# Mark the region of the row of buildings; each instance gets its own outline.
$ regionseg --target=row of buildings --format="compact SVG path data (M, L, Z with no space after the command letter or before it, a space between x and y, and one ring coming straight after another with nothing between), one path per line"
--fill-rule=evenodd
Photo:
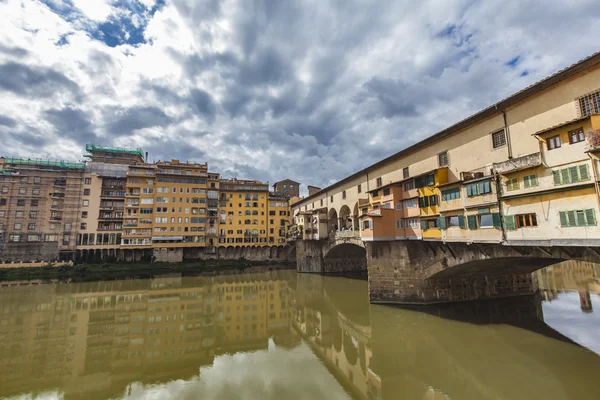
M292 205L295 221L293 237L308 239L321 239L338 230L353 230L365 241L428 240L451 242L491 242L518 245L559 245L600 246L600 229L598 222L600 207L600 52L591 56L428 138L328 187L314 193Z
M193 163L176 160L147 163L147 156L139 149L125 149L86 145L88 161L80 163L1 157L0 162L0 262L29 260L74 259L108 259L178 261L219 254L219 250L250 247L271 248L285 245L287 228L291 220L289 204L297 194L298 184L288 180L276 183L272 192L268 184L254 180L223 179L219 173L209 171L207 163Z

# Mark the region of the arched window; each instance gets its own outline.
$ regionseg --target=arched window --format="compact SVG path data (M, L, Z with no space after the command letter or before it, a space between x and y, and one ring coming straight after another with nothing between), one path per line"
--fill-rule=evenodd
M258 224L258 220L252 220L252 224L255 225L257 225Z
M89 245L94 245L95 236L96 235L92 233L90 234L89 235Z
M251 221L249 220L245 220L244 223L247 224L251 224Z
M252 214L250 210L246 210L245 212L246 213L244 214L248 216Z
M253 210L255 211L252 211L252 215L258 215L258 211L257 210Z

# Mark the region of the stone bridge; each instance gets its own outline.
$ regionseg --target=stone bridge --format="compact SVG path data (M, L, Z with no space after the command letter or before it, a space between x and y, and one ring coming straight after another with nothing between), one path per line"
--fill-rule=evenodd
M300 240L296 242L296 246L297 268L298 272L317 273L327 274L345 272L358 272L367 270L365 247L364 242L361 240L359 231L347 231L341 232L331 233L327 239L317 240Z
M538 289L536 277L531 273L538 269L567 260L576 260L600 263L600 247L578 246L511 246L498 243L446 243L438 241L386 241L362 242L357 231L333 233L328 239L316 241L297 241L297 272L324 273L322 274L368 271L369 283L369 298L372 303L429 304L506 297L535 293Z

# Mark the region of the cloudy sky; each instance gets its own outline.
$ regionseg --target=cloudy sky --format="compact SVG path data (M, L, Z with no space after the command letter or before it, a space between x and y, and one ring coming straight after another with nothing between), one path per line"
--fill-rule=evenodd
M289 177L305 184L326 185L395 152L600 49L600 9L596 0L421 0L37 0L0 0L0 155L80 159L84 143L141 148L150 153L150 160L169 159L204 161L224 175L273 181Z

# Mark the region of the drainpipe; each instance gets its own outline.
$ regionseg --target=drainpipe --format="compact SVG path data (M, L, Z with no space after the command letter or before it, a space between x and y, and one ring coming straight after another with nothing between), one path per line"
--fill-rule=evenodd
M506 135L508 154L508 159L512 159L513 158L512 145L509 126L508 127L506 112L503 110L501 110L503 116L504 130ZM498 110L498 106L495 106L496 110Z
M494 171L495 176L496 192L498 201L498 205L500 218L500 227L502 235L502 242L506 244L506 231L504 223L504 214L503 210L502 199L500 198L501 192L501 178L499 174L498 174Z

